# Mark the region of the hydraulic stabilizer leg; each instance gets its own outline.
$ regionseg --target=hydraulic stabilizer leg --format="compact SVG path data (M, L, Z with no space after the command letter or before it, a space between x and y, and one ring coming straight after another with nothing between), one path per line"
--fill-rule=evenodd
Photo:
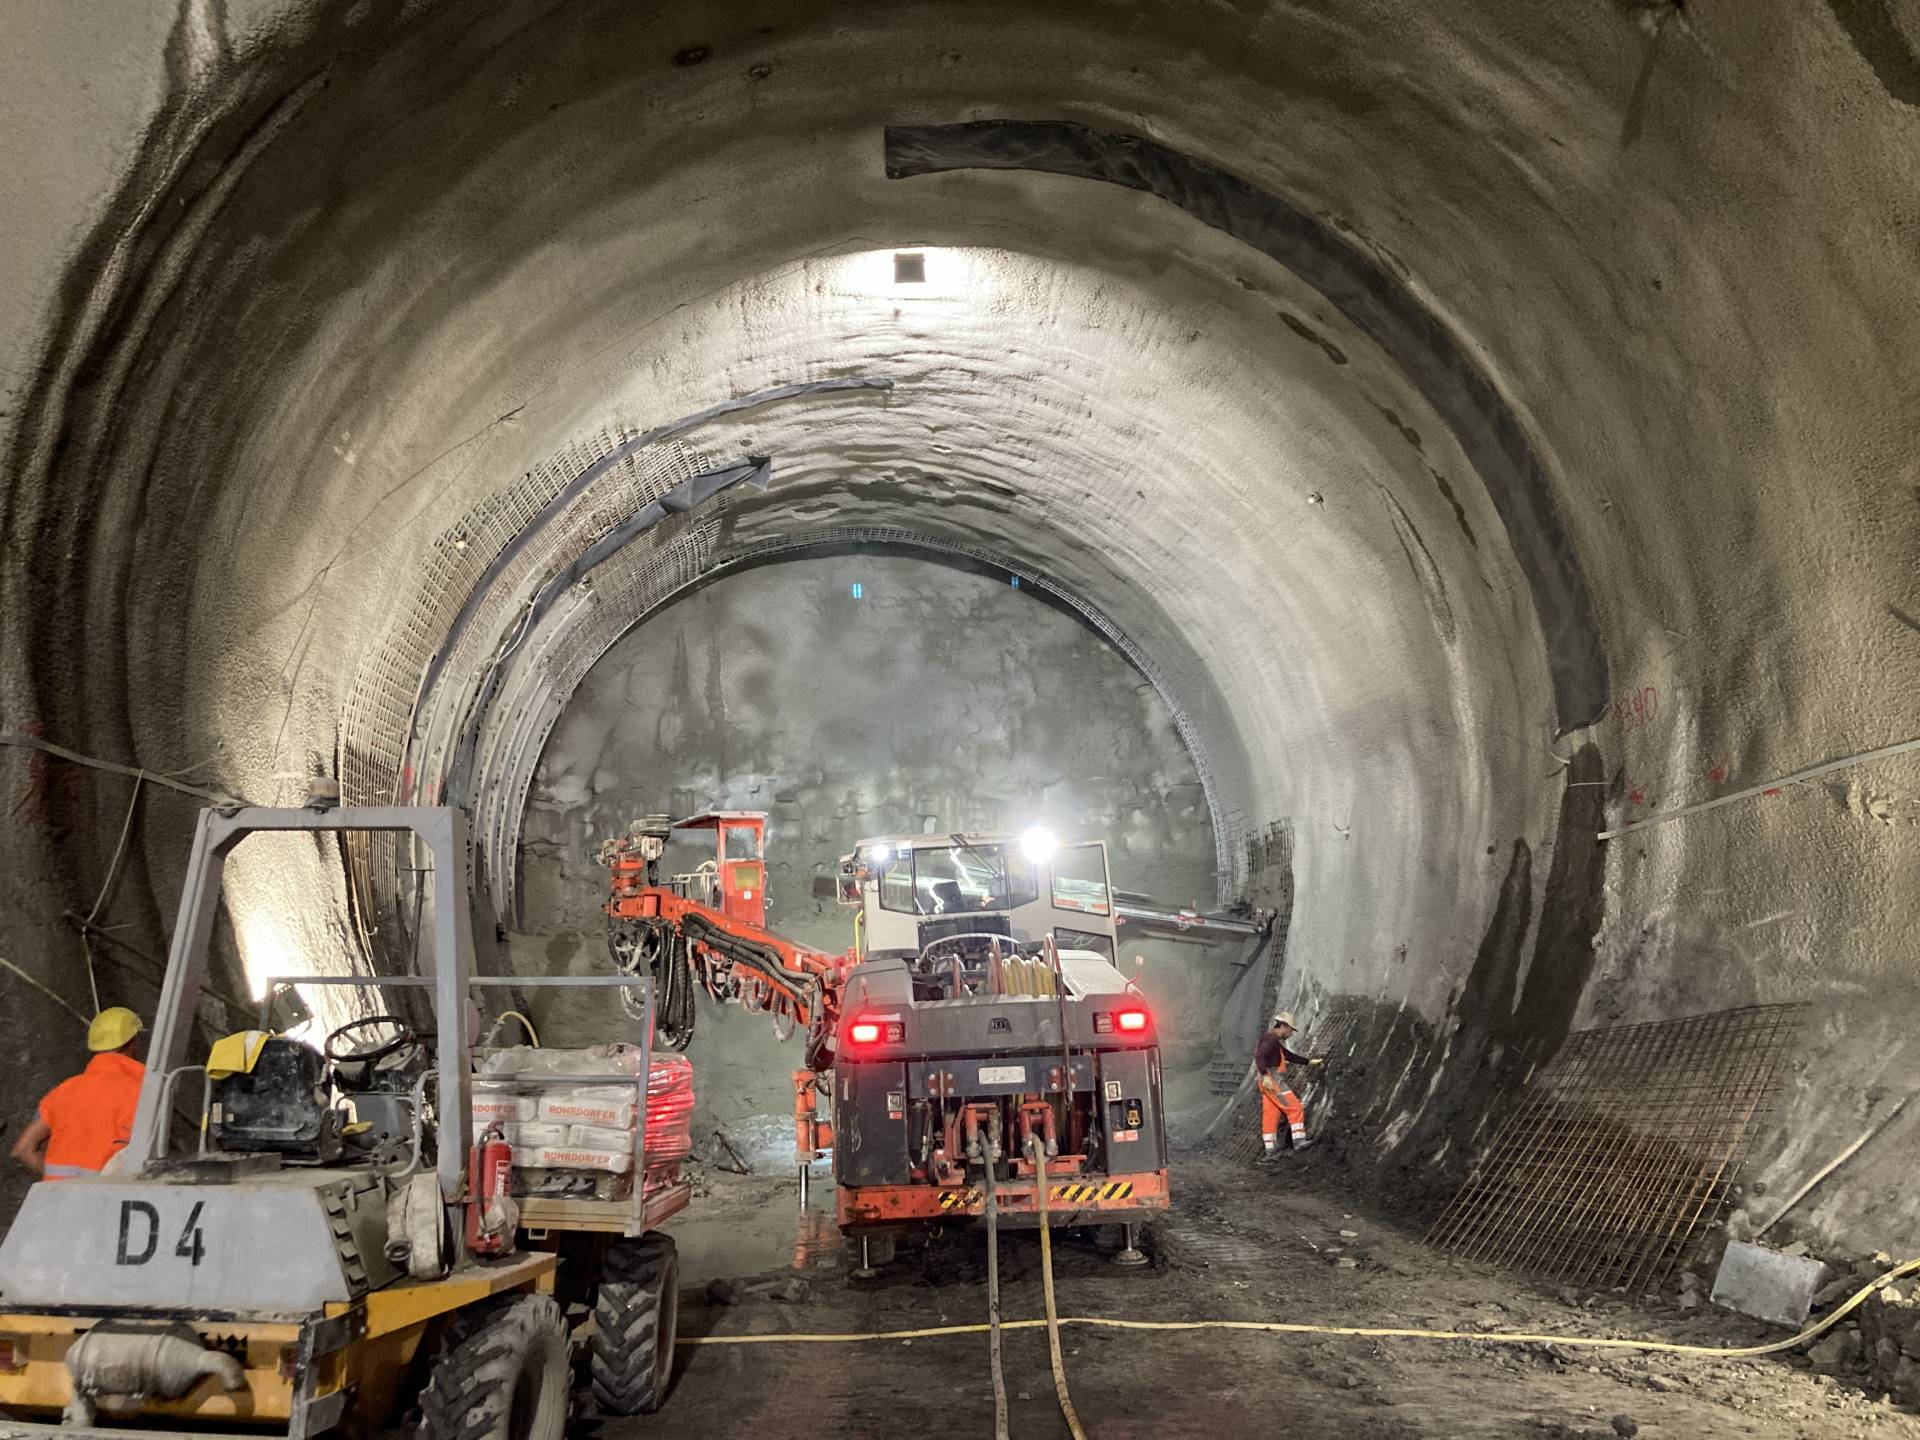
M825 1155L832 1143L830 1125L821 1121L818 1114L817 1078L811 1070L795 1070L793 1074L795 1093L794 1109L799 1208L804 1211L808 1207L810 1198L810 1166Z

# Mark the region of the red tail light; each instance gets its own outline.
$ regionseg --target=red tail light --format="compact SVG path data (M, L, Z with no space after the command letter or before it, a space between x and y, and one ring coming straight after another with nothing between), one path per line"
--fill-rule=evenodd
M849 1045L860 1046L875 1045L880 1043L897 1044L903 1042L905 1030L904 1023L900 1021L884 1021L877 1019L860 1019L852 1022L847 1029Z
M1150 1030L1150 1014L1144 1007L1136 1005L1114 1010L1097 1012L1093 1017L1093 1029L1096 1034L1110 1035L1116 1032L1135 1038L1144 1038Z

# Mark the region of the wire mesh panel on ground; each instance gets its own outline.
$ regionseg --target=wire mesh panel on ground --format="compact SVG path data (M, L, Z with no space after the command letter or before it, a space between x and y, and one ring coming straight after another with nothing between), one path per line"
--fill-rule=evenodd
M1305 1016L1305 1029L1288 1046L1296 1052L1335 1061L1347 1055L1366 1012L1362 1005L1344 1003L1336 997L1319 1016ZM1251 1161L1264 1149L1260 1131L1261 1098L1256 1087L1237 1102L1230 1129L1224 1136L1222 1151L1232 1159ZM1286 1081L1302 1101L1310 1134L1314 1133L1329 1093L1322 1071L1299 1065L1289 1065ZM1242 1063L1242 1075L1251 1065L1250 1054Z
M1657 1286L1721 1209L1758 1119L1773 1101L1805 1007L1771 1004L1668 1021L1579 1032L1529 1081L1483 1158L1428 1235L1428 1242L1474 1259L1533 1270L1558 1280L1604 1288Z

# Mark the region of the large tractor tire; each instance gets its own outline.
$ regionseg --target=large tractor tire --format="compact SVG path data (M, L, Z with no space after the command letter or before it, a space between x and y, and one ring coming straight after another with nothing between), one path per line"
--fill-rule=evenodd
M635 1239L616 1242L605 1255L595 1306L590 1366L592 1396L601 1414L625 1416L652 1413L664 1402L671 1377L677 1329L678 1291L678 1259L674 1241L664 1234L650 1233Z
M456 1317L447 1329L420 1402L422 1415L420 1434L427 1440L562 1440L569 1409L570 1390L569 1335L562 1309L550 1296L525 1294L474 1308Z

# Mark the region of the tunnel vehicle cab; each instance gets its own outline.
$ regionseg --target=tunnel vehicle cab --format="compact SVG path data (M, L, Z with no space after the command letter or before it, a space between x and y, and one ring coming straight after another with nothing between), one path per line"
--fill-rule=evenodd
M425 1435L559 1440L569 1411L571 1332L556 1289L595 1303L594 1384L604 1410L653 1409L663 1396L673 1343L674 1247L652 1228L687 1203L688 1184L633 1185L629 1201L516 1201L508 1145L474 1118L473 990L544 983L543 977L473 974L464 814L448 808L206 810L199 821L130 1143L105 1174L36 1183L0 1247L0 1431L9 1435L252 1430L299 1439L338 1430L368 1434L418 1394ZM192 1055L226 856L257 832L407 832L431 858L432 884L421 900L430 947L417 974L320 973L272 977L343 994L388 996L394 1010L340 1024L320 1048L261 1029L230 1034ZM635 1087L634 1176L646 1173L645 1106L652 1069L646 1043L628 1074L592 1077ZM486 1074L489 1088L524 1089L539 1079ZM608 978L604 983L651 992L643 981ZM480 1408L498 1420L475 1426Z
M1028 834L883 837L862 842L841 866L841 899L860 908L863 946L846 978L839 1016L832 1092L834 1133L862 1140L834 1151L841 1226L851 1236L871 1235L979 1216L985 1209L984 1169L993 1166L996 1205L1005 1224L1038 1224L1040 1179L1031 1146L1044 1148L1048 1220L1055 1224L1125 1223L1132 1257L1134 1227L1169 1203L1161 1066L1154 1018L1136 987L1114 966L1117 911L1104 845L1097 842L1059 846Z
M996 834L886 837L863 840L841 863L840 900L861 911L862 953L867 958L917 956L939 939L966 934L993 935L1030 948L1049 936L1061 950L1093 951L1111 962L1116 958L1117 912L1105 845L1097 841L1060 845L1034 831L1022 836Z

